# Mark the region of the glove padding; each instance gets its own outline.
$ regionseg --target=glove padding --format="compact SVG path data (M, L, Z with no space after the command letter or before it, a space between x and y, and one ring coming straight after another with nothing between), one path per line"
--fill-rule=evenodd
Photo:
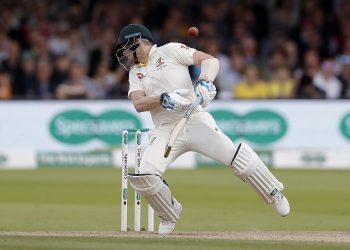
M161 104L167 111L172 112L183 112L187 110L188 108L192 103L189 99L185 98L185 97L189 95L190 91L187 89L178 89L180 90L176 90L172 93L165 93L161 94L160 102Z
M204 109L215 97L217 92L216 89L216 88L212 81L208 80L200 80L195 84L197 85L196 89L196 93L198 93L202 96L203 100L203 101L201 104L201 105Z

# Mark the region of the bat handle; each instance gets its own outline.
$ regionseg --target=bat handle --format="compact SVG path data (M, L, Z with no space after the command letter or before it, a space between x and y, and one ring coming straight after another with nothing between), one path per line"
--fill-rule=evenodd
M193 102L186 112L184 117L187 119L188 119L194 110L195 109L203 102L203 99L201 95L199 94L198 93L194 102Z
M171 146L167 146L166 149L165 153L164 154L164 158L167 158L169 155L171 150Z

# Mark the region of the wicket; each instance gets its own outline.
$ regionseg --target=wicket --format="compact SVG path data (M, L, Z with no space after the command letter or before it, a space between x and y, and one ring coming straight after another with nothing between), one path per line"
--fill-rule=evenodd
M121 201L121 231L127 231L127 220L128 186L128 145L129 133L135 133L135 173L139 173L139 171L141 160L141 144L142 132L146 133L150 129L145 128L141 129L124 129L122 132L122 178ZM134 231L141 231L141 196L135 190L135 199L134 222ZM154 232L154 212L152 207L148 204L148 226L147 231Z

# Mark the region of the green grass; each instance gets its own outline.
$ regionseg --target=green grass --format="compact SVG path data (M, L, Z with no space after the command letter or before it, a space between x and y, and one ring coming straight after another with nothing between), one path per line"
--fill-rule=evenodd
M165 176L175 196L184 206L183 215L177 226L176 231L234 231L257 230L281 230L286 231L325 230L350 231L350 171L294 170L273 171L285 186L285 194L291 203L291 215L285 218L279 217L270 205L266 205L248 186L232 174L230 169L169 170ZM0 171L0 231L111 231L120 229L120 169L41 169L29 171ZM283 242L258 242L186 240L132 239L62 238L44 237L0 237L0 249L141 249L153 249L161 244L163 249L179 246L183 249L277 249L308 249L335 249L332 244L325 244L323 248L317 243ZM129 225L132 226L133 191L129 189ZM44 246L46 242L50 242L50 248ZM339 249L346 245L338 244ZM25 245L28 248L18 248ZM146 209L143 214L146 218Z
M0 239L0 243L1 249L12 250L39 250L43 249L48 250L56 250L60 249L65 250L75 250L79 249L83 250L117 250L121 249L130 250L152 250L156 249L169 250L223 250L227 249L234 250L257 250L255 249L264 250L329 250L333 249L342 250L348 250L349 246L339 244L319 243L287 242L274 242L252 241L241 241L215 240L211 241L207 240L190 240L186 239L182 240L168 239L133 239L103 238L99 239L95 238L84 238L80 237L72 238L63 238L57 237L53 238L29 237L5 237Z

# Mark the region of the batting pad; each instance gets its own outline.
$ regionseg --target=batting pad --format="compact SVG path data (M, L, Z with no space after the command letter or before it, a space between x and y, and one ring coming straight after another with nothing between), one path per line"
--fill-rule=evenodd
M168 186L164 183L162 178L160 176L151 174L133 174L128 176L131 185L133 189L143 196L151 206L156 212L159 217L163 219L168 221L175 222L179 219L179 215L175 211L173 205L172 199L171 192Z
M238 148L234 157L232 161L231 166L235 174L241 178L242 180L246 182L251 186L258 192L265 202L272 203L272 196L274 196L276 192L284 189L283 184L277 180L271 172L259 158L257 154L245 143L241 143Z

